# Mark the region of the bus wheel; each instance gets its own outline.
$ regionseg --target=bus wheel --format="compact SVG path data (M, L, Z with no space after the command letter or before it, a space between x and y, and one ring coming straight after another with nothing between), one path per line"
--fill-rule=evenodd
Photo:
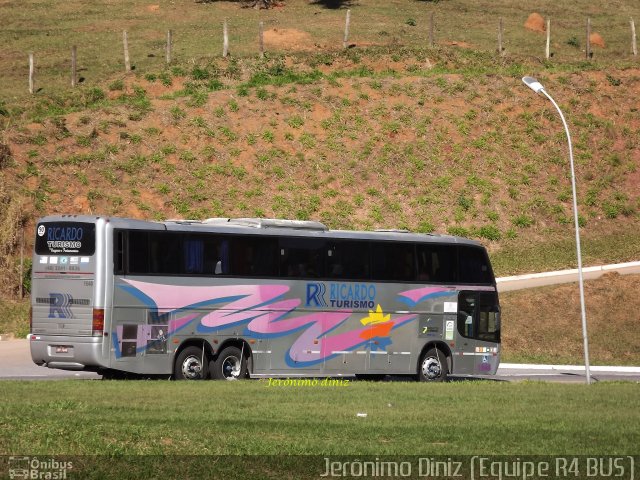
M180 352L176 360L174 370L174 379L179 380L199 380L207 378L207 358L202 349L194 346L189 346Z
M219 354L216 360L211 362L211 375L213 379L218 379L231 380L242 379L247 376L247 364L245 359L243 358L241 350L236 347L230 346L222 350Z
M446 357L442 351L430 348L422 358L419 365L418 374L419 381L436 382L441 382L447 379L448 371L448 365Z

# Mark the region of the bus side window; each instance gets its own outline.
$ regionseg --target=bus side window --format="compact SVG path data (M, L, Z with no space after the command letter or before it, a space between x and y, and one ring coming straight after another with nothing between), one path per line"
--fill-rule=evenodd
M333 279L360 280L369 278L369 242L355 242L346 240L344 241L339 240L334 242L327 248L327 277Z
M128 265L126 269L126 273L137 274L145 274L149 273L149 259L148 236L147 232L133 230L128 232Z
M218 275L222 274L226 275L230 273L229 243L228 239L221 239L216 246L215 250L217 254L214 258L216 260L214 270L214 274Z
M183 242L184 273L191 274L199 274L204 273L204 252L205 252L203 239L193 238L185 238Z
M456 247L452 246L436 244L418 244L416 247L418 274L418 281L428 281L438 283L452 283L456 282Z
M162 232L154 232L149 234L149 273L156 274L172 275L184 273L182 259L185 253L181 247L181 235L177 234Z
M258 276L273 277L278 275L278 271L276 259L277 245L277 239L270 237L256 237L243 236L232 238L231 244L227 246L228 252L223 256L222 267L225 272L225 265L224 256L228 257L227 264L230 264L229 270L228 274L239 276Z
M373 270L372 275L374 280L385 281L416 281L416 270L415 249L413 244L405 243L392 243L380 242L372 244L372 262Z
M306 238L281 238L279 243L280 257L280 276L294 278L316 278L324 276L324 260L325 242L322 240Z
M115 235L114 244L114 274L125 274L125 248L124 244L125 240L125 231L116 231Z
M421 245L417 247L416 258L418 271L417 280L422 281L428 281L432 279L433 275L433 267L431 259L431 253L422 246Z
M488 259L484 251L479 248L467 247L459 246L460 282L464 284L493 284L493 275L489 265Z

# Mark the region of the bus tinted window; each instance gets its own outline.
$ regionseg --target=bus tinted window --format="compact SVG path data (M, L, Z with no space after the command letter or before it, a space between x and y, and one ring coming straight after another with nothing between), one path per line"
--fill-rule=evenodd
M286 238L282 237L279 242L280 256L280 276L294 278L316 278L324 276L324 263L325 241L311 238Z
M465 284L493 284L493 275L489 263L488 258L484 250L480 248L468 247L459 247L459 282Z
M124 258L128 258L128 264L127 273L134 273L145 274L150 273L149 262L148 233L143 231L131 231L128 235L128 247L127 251L128 255Z
M161 232L145 232L136 230L128 232L128 266L127 273L134 274L179 275L185 274L200 275L217 275L229 273L229 264L228 241L216 236L180 234ZM118 242L122 236L122 232L118 232L116 238ZM116 261L116 271L120 271L118 261Z
M188 274L223 275L229 274L230 270L229 241L221 237L206 235L189 235L182 238L182 242L183 260L182 261L183 269L181 273Z
M457 247L452 245L423 244L419 244L416 249L418 272L417 280L436 283L453 283L457 281Z
M332 279L343 279L360 280L369 278L369 242L343 241L330 241L327 251L327 276Z
M169 275L182 273L182 264L181 260L182 256L180 236L163 233L156 233L154 232L149 234L149 243L148 247L149 261L149 273L156 274L165 274Z
M239 276L278 276L278 266L276 254L278 249L277 239L270 237L258 237L240 236L231 239L231 254L232 260L230 273Z
M413 244L405 243L372 243L372 279L382 281L414 281L416 277L415 249Z
M493 285L494 277L485 250L480 247L443 244L337 239L324 239L305 237L273 237L257 235L234 235L209 233L169 232L131 230L116 232L114 268L117 273L164 275L229 275L243 277L320 278L330 279L411 282L442 284L476 284Z

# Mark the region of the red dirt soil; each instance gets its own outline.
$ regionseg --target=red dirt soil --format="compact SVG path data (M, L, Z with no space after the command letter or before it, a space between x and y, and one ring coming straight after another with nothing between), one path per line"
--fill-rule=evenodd
M535 13L531 13L524 24L524 27L529 30L537 32L545 32L546 30L545 21L543 17L538 13L534 12Z

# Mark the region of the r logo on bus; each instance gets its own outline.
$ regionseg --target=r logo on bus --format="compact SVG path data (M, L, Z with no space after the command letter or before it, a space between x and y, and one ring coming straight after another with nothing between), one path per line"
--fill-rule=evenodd
M307 283L306 292L306 302L305 306L326 307L327 305L324 297L326 290L326 286L322 283Z
M72 303L73 298L70 294L54 293L50 293L50 307L49 318L59 318L73 318L73 314L70 307Z

